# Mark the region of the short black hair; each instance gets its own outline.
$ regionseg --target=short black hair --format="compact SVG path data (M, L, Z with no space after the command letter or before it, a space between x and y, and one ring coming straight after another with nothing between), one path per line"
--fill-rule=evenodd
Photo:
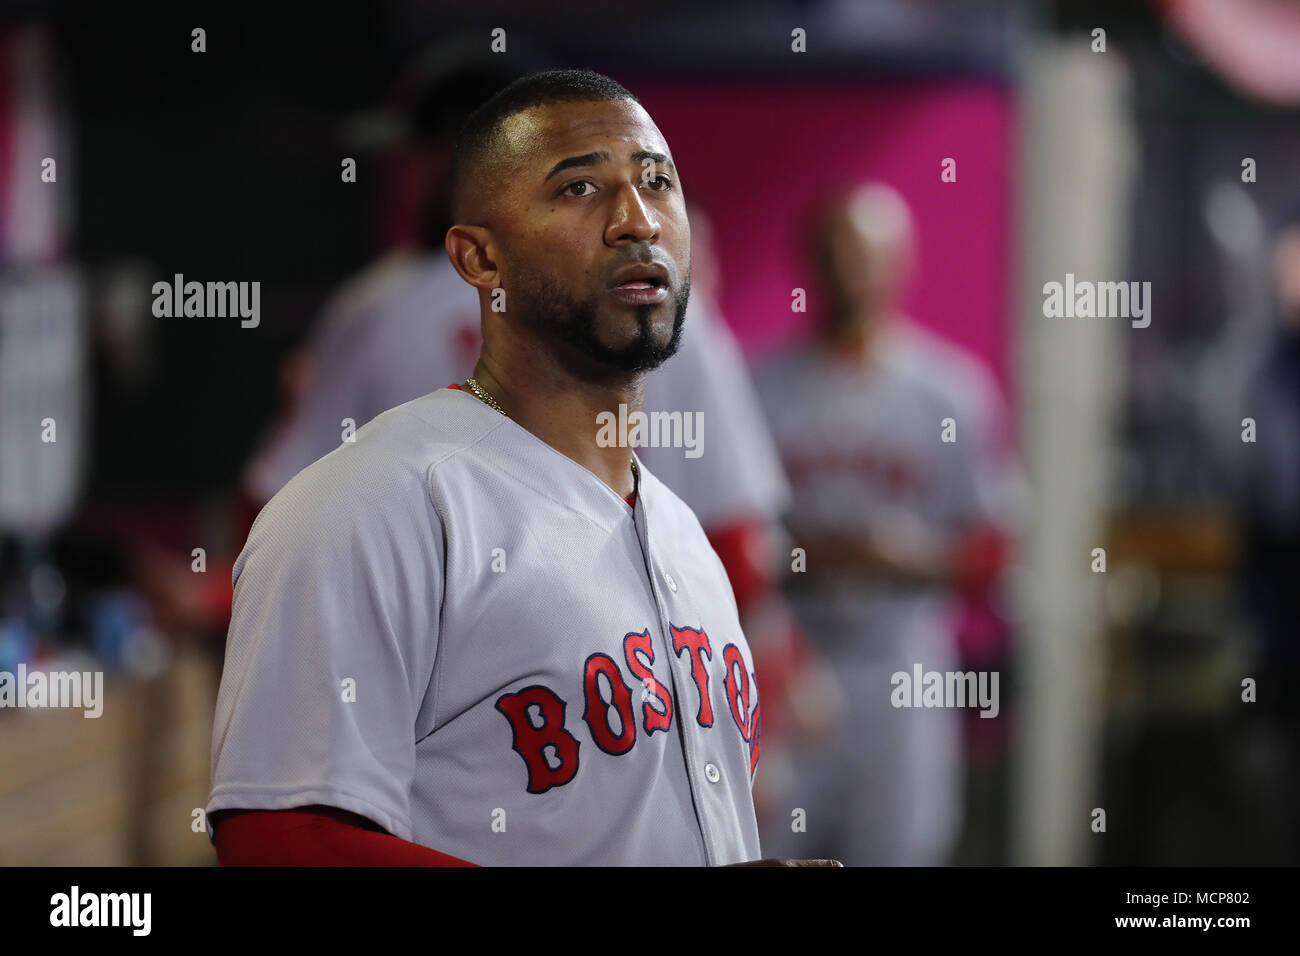
M457 133L453 150L451 189L453 214L459 218L463 214L462 202L465 186L481 173L484 159L492 148L503 125L508 118L529 108L561 103L621 100L639 101L631 92L609 77L593 71L578 69L559 69L533 73L519 78L500 90L479 106L469 115Z

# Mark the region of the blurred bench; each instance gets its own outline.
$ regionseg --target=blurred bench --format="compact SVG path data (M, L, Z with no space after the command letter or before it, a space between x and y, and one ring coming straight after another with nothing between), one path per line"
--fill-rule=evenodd
M213 660L196 652L179 651L161 676L150 681L105 678L103 716L87 720L79 709L0 710L0 865L208 865L216 862L207 834L191 831L192 811L207 802L211 726L217 676Z

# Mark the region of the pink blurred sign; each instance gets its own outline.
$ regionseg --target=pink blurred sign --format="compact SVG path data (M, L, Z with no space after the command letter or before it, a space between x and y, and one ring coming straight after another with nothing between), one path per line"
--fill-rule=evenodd
M801 337L815 317L815 295L799 241L809 204L831 187L872 178L897 187L911 205L919 233L917 273L905 305L914 317L985 359L1007 392L1013 204L1014 102L1011 90L991 83L826 83L632 80L624 81L655 118L673 150L688 198L703 205L716 226L725 314L750 357L766 355ZM791 312L791 289L808 288L810 300L807 314ZM956 159L956 182L940 181L944 158Z

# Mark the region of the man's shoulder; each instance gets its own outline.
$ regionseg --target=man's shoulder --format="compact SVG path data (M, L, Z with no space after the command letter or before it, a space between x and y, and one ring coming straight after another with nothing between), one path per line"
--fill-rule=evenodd
M330 297L327 304L332 310L351 313L365 310L375 304L416 286L445 283L458 277L445 255L422 254L403 249L387 253L365 266L346 280Z
M411 280L418 267L418 258L405 251L393 251L367 264L346 279L326 299L321 310L323 326L349 324L373 309L375 304Z
M363 520L396 509L408 514L413 502L430 500L430 473L436 466L471 448L505 421L467 394L451 388L443 388L380 413L332 451L296 474L269 502L263 513L281 513L291 521L313 524L320 521Z
M371 334L383 323L425 322L431 306L461 294L473 303L472 289L461 280L444 256L397 251L385 255L350 278L328 299L322 309L322 317L315 334L318 347L343 339L357 329Z
M984 361L973 352L911 319L901 319L891 330L892 354L897 368L911 378L924 383L961 405L969 401L983 402L996 393L997 387L992 372Z
M807 342L798 342L769 353L755 363L753 377L760 392L765 399L778 399L782 393L808 376L817 363L816 347Z

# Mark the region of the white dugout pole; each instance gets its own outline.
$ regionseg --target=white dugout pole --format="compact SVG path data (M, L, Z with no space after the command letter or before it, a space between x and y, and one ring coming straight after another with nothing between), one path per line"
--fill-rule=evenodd
M1091 862L1102 835L1091 832L1092 810L1099 802L1097 769L1103 627L1096 575L1090 571L1091 550L1102 545L1113 471L1113 444L1124 379L1125 336L1144 333L1123 319L1045 318L1043 285L1050 281L1063 282L1067 273L1096 281L1141 279L1127 274L1127 226L1134 152L1128 77L1120 52L1093 53L1087 34L1069 39L1037 39L1024 60L1020 170L1019 336L1017 340L1022 447L1033 493L1015 594L1021 626L1022 709L1012 775L1011 862L1023 865L1076 865Z

